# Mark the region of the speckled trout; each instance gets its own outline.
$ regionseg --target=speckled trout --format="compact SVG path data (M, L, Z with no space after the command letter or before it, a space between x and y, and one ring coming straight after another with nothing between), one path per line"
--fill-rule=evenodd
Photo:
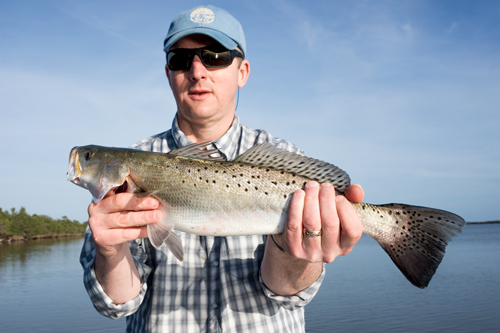
M347 173L332 164L304 156L281 150L267 143L254 146L233 161L225 161L224 155L215 149L207 149L210 143L192 145L163 154L122 148L112 148L93 145L73 148L70 154L68 180L90 191L94 202L99 202L109 191L134 193L138 197L154 196L161 201L160 207L164 212L164 219L157 223L148 225L148 237L153 246L160 248L164 243L178 259L183 261L183 248L180 238L173 230L200 235L221 236L234 236L281 233L284 229L289 204L294 191L304 187L307 181L329 182L335 187L337 194L343 194L351 184ZM447 244L460 233L466 222L461 217L446 211L403 204L393 204L373 205L365 203L352 203L363 225L363 232L377 241L411 283L420 288L427 286L443 258Z

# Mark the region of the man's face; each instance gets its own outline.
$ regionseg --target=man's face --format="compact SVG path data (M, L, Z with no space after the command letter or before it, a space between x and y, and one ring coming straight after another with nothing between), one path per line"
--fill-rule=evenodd
M234 117L235 99L237 88L245 85L249 72L249 66L248 61L235 58L231 65L227 67L217 68L206 68L197 55L193 60L191 68L186 70L170 71L166 65L166 72L178 109L178 117L182 120L201 125L207 122L215 122L224 118ZM190 35L181 39L174 44L170 49L183 48L198 48L218 43L210 37L203 35Z

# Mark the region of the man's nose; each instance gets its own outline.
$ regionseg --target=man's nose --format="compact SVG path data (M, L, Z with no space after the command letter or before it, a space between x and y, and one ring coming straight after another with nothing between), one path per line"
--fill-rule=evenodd
M207 77L207 70L200 58L196 55L195 55L193 59L192 64L190 70L190 74L191 78L195 80L199 80Z

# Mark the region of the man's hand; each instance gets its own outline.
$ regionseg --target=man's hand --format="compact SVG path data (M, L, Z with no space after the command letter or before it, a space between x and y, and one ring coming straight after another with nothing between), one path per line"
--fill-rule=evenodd
M261 268L261 277L268 288L278 295L293 295L311 285L321 275L323 263L331 263L337 256L348 254L362 235L362 224L349 200L356 202L362 202L364 194L361 186L356 184L350 186L344 196L335 196L335 190L331 184L321 184L313 181L307 183L304 190L297 190L294 194L289 207L288 217L284 232L273 236L275 241L285 250L285 254L268 238ZM304 234L304 229L322 233L318 236L309 236Z
M122 304L136 297L139 293L141 284L139 274L128 245L128 241L148 237L146 224L158 222L162 217L163 213L158 208L160 203L157 199L150 197L139 199L132 193L123 193L115 194L110 192L98 204L92 203L88 206L89 220L89 225L93 235L97 251L95 261L95 270L96 276L107 295L112 299L115 304Z
M288 221L283 234L274 236L277 242L281 242L287 253L294 257L312 262L321 262L330 263L338 256L348 254L362 235L362 225L355 211L349 201L343 196L335 196L335 190L333 186L327 183L320 185L316 182L312 181L306 184L305 191L299 190L294 193L289 209ZM361 202L363 198L363 191L360 185L356 184L350 186L345 194L352 202ZM321 236L309 236L304 233L304 229L321 232Z
M131 193L123 193L115 194L110 192L98 203L91 203L88 208L89 218L89 225L92 232L97 249L102 255L107 256L115 255L120 251L121 245L131 240L147 237L147 224L158 222L162 217L162 212L158 209L159 205L159 201L152 197L148 197L140 199Z

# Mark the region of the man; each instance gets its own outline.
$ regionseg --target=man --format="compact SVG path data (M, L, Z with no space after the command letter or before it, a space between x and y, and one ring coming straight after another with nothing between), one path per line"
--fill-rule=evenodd
M100 202L89 206L89 226L92 232L87 234L81 257L85 284L94 305L101 314L114 318L127 316L127 331L153 331L177 332L218 331L242 332L254 329L260 332L295 332L304 330L304 307L316 293L324 277L324 263L331 263L337 256L349 253L361 235L362 227L352 206L343 196L336 197L333 185L309 182L304 189L296 191L291 200L285 232L272 238L264 236L226 237L209 237L178 233L184 245L185 260L182 264L164 247L157 250L148 243L146 225L163 219L158 200L151 197L140 199L129 193L110 193ZM224 10L211 6L202 6L179 14L172 22L163 46L167 54L166 74L177 104L177 113L170 130L144 140L133 146L138 149L165 152L193 143L212 142L230 161L257 143L269 142L283 149L298 153L303 152L291 143L273 137L265 131L256 131L241 125L235 111L235 97L237 89L244 87L250 72L249 62L245 59L246 45L242 28L238 21ZM359 203L364 195L360 185L352 185L345 195L351 200Z

